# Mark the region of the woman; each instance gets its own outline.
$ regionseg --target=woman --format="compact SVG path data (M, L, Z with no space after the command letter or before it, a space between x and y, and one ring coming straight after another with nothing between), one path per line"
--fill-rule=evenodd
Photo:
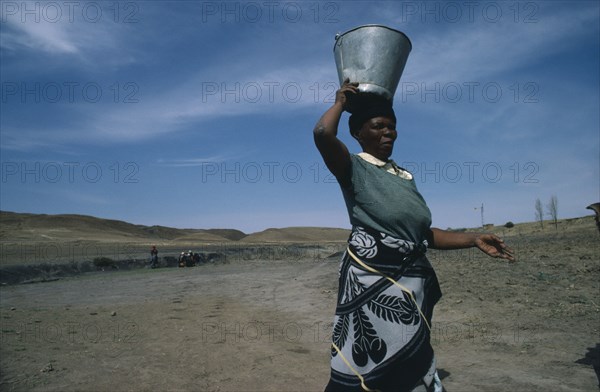
M395 114L389 101L368 99L358 93L358 84L346 80L336 94L335 103L324 113L314 129L314 140L327 166L340 184L353 229L340 267L339 288L332 340L331 377L325 391L443 391L436 371L434 355L430 342L430 329L433 307L442 295L436 275L425 255L427 247L438 249L456 249L476 247L490 256L514 261L512 251L494 234L454 233L431 227L430 211L417 189L411 174L395 164L390 158L397 135ZM351 102L354 109L349 121L350 132L364 151L357 155L351 154L337 135L339 120Z

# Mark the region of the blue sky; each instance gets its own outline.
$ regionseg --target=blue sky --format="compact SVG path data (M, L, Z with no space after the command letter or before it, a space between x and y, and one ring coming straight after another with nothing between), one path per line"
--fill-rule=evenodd
M587 205L600 200L599 1L467 2L418 1L236 2L152 1L2 2L0 50L2 92L0 130L2 172L0 198L2 210L48 214L69 213L84 214L148 225L202 228L235 228L251 233L273 227L304 226L349 227L341 192L326 170L312 140L312 127L331 103L338 81L333 55L334 35L362 24L382 24L405 32L413 42L412 50L394 100L399 134L392 158L412 172L432 212L435 227L474 227L482 224L479 208L483 203L485 223L534 221L534 203L538 197L545 205L553 194L558 198L560 219L588 215ZM346 115L342 116L340 136L354 153L360 146L348 135Z

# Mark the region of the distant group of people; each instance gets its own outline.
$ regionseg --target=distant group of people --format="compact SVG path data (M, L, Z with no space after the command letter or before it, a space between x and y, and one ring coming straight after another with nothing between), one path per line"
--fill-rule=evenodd
M193 252L190 250L186 251L188 252L181 252L181 253L179 257L179 267L192 267L199 264L201 260L200 255L197 253Z
M186 252L181 252L181 253L178 259L178 267L191 267L201 264L202 258L199 253L189 250ZM156 246L152 246L150 253L150 268L154 269L159 266L158 257L158 251Z

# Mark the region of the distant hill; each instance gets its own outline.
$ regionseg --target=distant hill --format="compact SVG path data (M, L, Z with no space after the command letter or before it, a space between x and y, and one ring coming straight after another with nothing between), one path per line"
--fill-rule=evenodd
M116 243L120 242L171 245L184 244L237 242L250 244L254 243L309 242L343 242L347 240L350 233L349 229L313 227L270 228L260 232L248 234L236 229L181 229L162 226L150 226L138 225L118 220L104 219L90 216L69 214L55 215L19 213L0 211L0 241L7 243L48 242L46 241L65 242L83 241L87 242ZM485 231L499 233L506 237L526 235L544 235L557 231L561 232L584 229L595 232L595 225L593 216L558 220L558 229L548 221L544 221L544 229L536 222L517 223L511 229L500 225L488 225L484 228L450 229L456 231Z
M593 215L572 218L558 219L556 227L552 221L548 220L543 220L543 229L540 222L530 222L514 223L514 227L506 227L506 225L500 225L486 224L484 228L448 228L446 230L462 232L466 231L471 232L486 232L497 233L507 237L515 236L546 235L556 233L561 233L577 231L587 231L592 235L596 235L597 231Z
M247 236L248 235L239 230L233 229L206 229L205 232L210 233L233 241L237 241Z
M247 235L239 230L219 229L180 229L161 226L149 226L137 225L117 220L104 219L90 216L69 214L54 215L19 213L0 211L0 241L30 241L34 242L53 241L93 241L104 242L151 241L196 242L213 242L236 241Z
M350 230L337 228L305 227L291 227L287 228L270 228L263 231L251 234L241 239L241 242L255 243L266 242L325 242L346 241L350 233Z
M268 229L264 231L248 235L240 230L232 229L181 229L162 226L148 226L132 224L127 222L82 215L68 214L55 215L20 213L0 211L0 240L4 242L34 242L57 241L63 242L82 241L107 242L182 243L218 243L236 241L252 243L267 242L321 242L344 241L348 238L349 231L344 229L307 227L294 227L279 229Z

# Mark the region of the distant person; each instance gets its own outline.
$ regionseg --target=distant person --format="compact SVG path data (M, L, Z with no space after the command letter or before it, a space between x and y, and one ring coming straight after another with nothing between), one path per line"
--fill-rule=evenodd
M194 266L193 253L190 249L186 254L186 267L190 267Z
M156 247L157 246L152 246L151 252L151 261L150 265L153 269L157 267L158 265L158 251Z
M586 208L594 211L595 213L595 219L596 225L599 231L600 231L600 203L595 203L586 207Z
M185 267L185 263L186 259L185 256L185 252L181 252L180 256L179 257L179 267Z
M455 249L476 247L490 256L515 261L512 252L499 237L492 234L462 233L451 232L431 227L431 212L417 189L412 174L400 167L390 158L397 135L395 114L389 101L363 100L349 119L350 132L364 150L358 154L351 154L346 146L337 136L341 114L348 109L348 100L357 98L359 84L346 81L336 93L335 102L322 116L314 128L314 139L325 163L340 185L352 226L347 248L341 260L338 296L333 328L331 354L331 376L325 391L443 391L437 371L434 352L430 342L433 307L442 296L435 272L425 255L427 248L442 249ZM406 136L402 142L411 141Z

